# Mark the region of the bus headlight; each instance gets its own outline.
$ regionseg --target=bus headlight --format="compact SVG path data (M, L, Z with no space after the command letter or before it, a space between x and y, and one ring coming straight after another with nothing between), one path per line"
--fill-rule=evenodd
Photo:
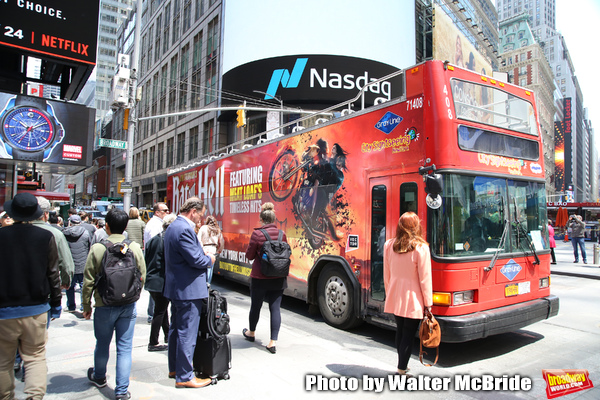
M463 304L472 303L474 298L474 291L472 290L468 290L470 291L455 292L453 296L453 305L458 305Z
M472 303L474 299L474 290L470 290L466 291L463 291L451 293L445 292L433 292L433 301L434 305L449 306L453 305L454 306L463 304Z
M549 287L550 285L550 277L539 278L539 287L540 289Z

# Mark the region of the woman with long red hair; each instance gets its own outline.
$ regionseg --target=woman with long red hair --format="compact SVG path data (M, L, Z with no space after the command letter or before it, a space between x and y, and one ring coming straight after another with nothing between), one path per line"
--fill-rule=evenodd
M422 236L421 222L418 216L412 212L405 212L399 219L395 237L386 241L384 248L384 279L386 298L384 312L394 314L397 328L396 333L396 344L398 355L398 374L405 374L408 370L408 364L412 351L413 342L420 323L425 313L432 305L432 287L431 258L428 244Z

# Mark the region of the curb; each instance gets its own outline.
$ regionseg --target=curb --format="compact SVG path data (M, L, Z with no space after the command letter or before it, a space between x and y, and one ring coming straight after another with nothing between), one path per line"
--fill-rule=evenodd
M600 276L594 275L586 274L571 272L555 271L551 271L551 275L559 275L576 277L583 278L591 279L600 280Z

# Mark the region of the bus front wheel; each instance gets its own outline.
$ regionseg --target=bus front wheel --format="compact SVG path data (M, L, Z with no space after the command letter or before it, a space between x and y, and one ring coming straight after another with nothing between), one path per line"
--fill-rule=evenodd
M349 329L358 325L362 322L358 316L354 313L354 300L353 289L350 283L350 280L344 270L338 265L325 266L318 279L318 303L321 314L327 323L332 326L341 329Z

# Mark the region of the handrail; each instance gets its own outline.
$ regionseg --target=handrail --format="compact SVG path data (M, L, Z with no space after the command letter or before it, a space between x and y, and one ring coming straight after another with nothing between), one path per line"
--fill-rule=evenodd
M244 145L251 143L257 139L256 146L281 137L276 135L270 139L265 139L264 136L268 136L267 134L274 131L279 131L293 125L297 125L302 122L313 118L320 115L334 116L333 111L347 107L349 113L355 112L351 109L351 104L362 98L361 103L361 110L365 110L364 98L365 92L372 86L404 74L405 70L401 69L376 80L366 83L353 98L334 105L319 111L316 111L298 119L243 139L203 155L204 158L208 157L210 162L211 161L225 155L223 149L229 147L236 147L244 150ZM284 111L291 112L299 112L305 114L309 113L306 111L285 108L283 109L272 109L270 110L280 112ZM167 171L167 174L178 172L188 168L178 167ZM242 109L252 109L252 107L238 107L234 109L244 108Z

